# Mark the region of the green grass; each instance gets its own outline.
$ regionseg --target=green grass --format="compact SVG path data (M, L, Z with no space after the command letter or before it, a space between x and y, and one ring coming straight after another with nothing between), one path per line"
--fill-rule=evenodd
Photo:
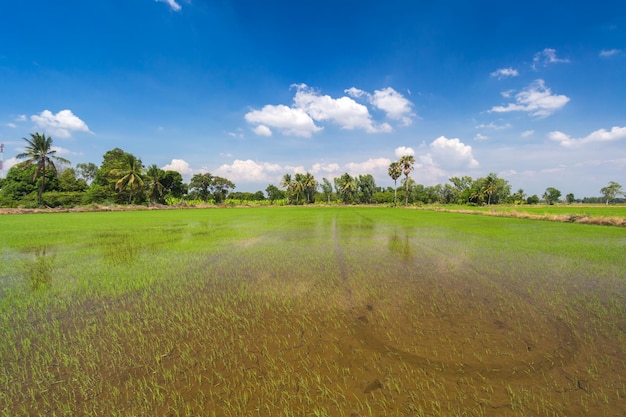
M495 415L522 416L619 415L626 407L626 231L622 228L417 210L351 207L288 207L241 209L202 209L93 213L0 215L0 415L99 415L334 416Z
M453 205L440 206L452 210L470 210L482 212L489 212L493 211L498 212L509 213L513 212L528 213L538 215L583 215L593 217L617 217L626 219L626 205L602 205L580 204L562 204L550 205L541 204L537 205L503 205L481 206Z

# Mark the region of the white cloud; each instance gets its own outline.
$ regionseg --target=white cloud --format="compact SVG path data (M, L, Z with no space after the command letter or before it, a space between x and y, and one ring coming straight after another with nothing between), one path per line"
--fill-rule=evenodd
M592 143L608 142L620 140L626 138L626 127L614 127L609 131L602 129L596 130L587 136L582 138L572 138L563 132L557 131L550 132L548 135L549 139L560 143L561 146L566 147L574 147L581 146Z
M483 141L488 139L489 137L480 133L477 133L474 138L475 140L479 141Z
M506 123L502 125L498 125L493 122L491 122L487 124L480 124L476 126L474 126L478 129L483 129L488 128L486 129L500 130L507 129L512 127L510 123Z
M480 165L473 155L471 146L463 144L458 138L448 139L443 135L431 142L430 147L433 158L441 165L447 167L460 167L475 168Z
M510 77L515 77L519 76L519 72L515 69L508 67L510 68L502 68L495 71L490 74L492 78L493 77L500 79Z
M521 133L521 137L524 138L526 138L532 136L534 134L534 130L530 129L532 130L527 130Z
M40 128L46 130L48 134L62 138L67 138L71 137L72 132L79 131L91 133L86 123L73 114L71 110L62 110L55 114L54 114L48 110L45 110L38 115L33 115L29 118Z
M154 0L157 2L161 2L166 3L170 6L172 10L176 11L180 11L182 8L179 3L178 4L176 0Z
M167 170L179 172L182 176L191 176L194 172L189 163L184 160L180 159L173 159L170 163L162 167L163 170Z
M15 121L22 122L27 120L27 119L26 115L19 115L15 120Z
M272 135L272 131L266 126L261 124L257 126L253 129L254 133L260 136L266 136L268 137Z
M231 164L225 164L221 166L214 171L214 174L220 176L227 178L237 184L237 182L262 182L275 181L280 174L284 172L284 168L277 164L267 163L259 163L250 159L246 160L241 160L237 159Z
M542 118L550 115L563 107L569 102L570 98L564 95L553 95L551 89L545 86L545 82L540 78L532 83L525 89L515 96L515 103L510 103L505 106L494 106L490 111L499 113L503 112L520 111L528 112L533 116Z
M408 126L412 124L412 120L415 115L412 111L412 103L391 87L384 88L381 90L375 90L373 95L354 87L344 90L349 95L355 98L365 97L373 106L385 112L387 117L392 120L400 121L403 126Z
M17 126L16 124L12 123L7 123L7 126L11 128L16 128Z
M412 118L414 114L412 111L412 103L401 94L390 87L388 87L381 90L376 90L370 100L371 104L380 109L386 112L388 118L400 121L404 127L412 124Z
M332 174L335 176L339 175L341 168L339 164L335 163L324 164L320 163L316 163L312 165L311 173L314 174L323 173L324 175L328 174Z
M346 164L345 168L350 175L357 175L374 174L382 170L386 173L388 168L391 163L391 160L384 158L371 158L366 161L362 162L351 162Z
M330 121L348 130L358 129L362 129L369 133L388 132L392 130L391 126L385 123L377 126L372 120L371 116L367 107L346 96L335 99L327 95L321 95L304 84L294 86L298 89L297 90L294 100L295 107L304 111L316 121Z
M622 53L622 51L618 49L612 49L608 50L601 50L599 54L600 57L605 57L603 58L614 56Z
M543 51L539 52L534 55L533 60L532 68L535 69L537 64L542 63L545 67L549 64L556 63L570 63L569 59L558 58L556 54L556 50L552 48L545 48Z
M400 158L406 155L415 155L415 152L413 148L407 147L402 146L395 149L395 156L398 158Z
M258 124L255 133L267 135L268 131L271 135L270 127L276 128L286 135L292 135L305 137L309 137L313 134L323 129L316 126L312 118L304 111L298 108L293 108L283 105L266 105L260 110L254 110L246 114L245 118L248 123Z

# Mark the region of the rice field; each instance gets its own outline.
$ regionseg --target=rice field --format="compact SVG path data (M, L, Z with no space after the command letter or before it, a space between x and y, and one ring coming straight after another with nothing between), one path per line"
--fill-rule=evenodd
M625 228L401 209L358 207L286 207L282 208L200 209L97 213L0 215L0 416L575 416L622 416L626 406L626 232Z

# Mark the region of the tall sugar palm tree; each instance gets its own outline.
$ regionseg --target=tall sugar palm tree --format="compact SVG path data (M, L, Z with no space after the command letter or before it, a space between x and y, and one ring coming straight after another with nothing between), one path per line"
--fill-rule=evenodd
M132 154L124 154L124 164L122 168L112 170L112 174L118 178L115 184L115 188L120 192L126 189L129 189L129 199L128 204L132 204L133 193L134 189L143 187L144 183L142 176L143 172L143 166L141 161Z
M402 156L399 162L402 168L402 172L404 173L405 177L405 205L408 205L408 196L409 180L408 182L410 172L414 169L413 165L415 164L415 160L413 155L406 155Z
M394 206L397 206L397 180L402 174L402 167L400 163L398 162L392 162L389 167L388 170L388 174L394 181Z
M290 201L290 196L292 191L293 185L292 177L290 174L286 173L281 179L280 186L286 190L287 205Z
M23 138L26 142L25 152L21 153L15 157L19 159L28 158L23 165L24 169L33 165L37 167L34 174L33 181L41 177L38 193L38 204L42 205L42 196L45 189L45 184L46 172L48 168L52 168L56 176L57 170L54 161L70 165L70 161L64 158L55 155L57 150L52 150L52 138L44 136L46 134L32 133L30 139Z

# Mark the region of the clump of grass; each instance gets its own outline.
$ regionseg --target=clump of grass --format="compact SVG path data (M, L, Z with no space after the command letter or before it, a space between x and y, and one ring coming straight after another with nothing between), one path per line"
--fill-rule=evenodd
M54 255L46 255L46 249L42 248L35 253L33 258L24 261L24 278L29 288L34 291L49 288L52 281L52 274L54 267Z

